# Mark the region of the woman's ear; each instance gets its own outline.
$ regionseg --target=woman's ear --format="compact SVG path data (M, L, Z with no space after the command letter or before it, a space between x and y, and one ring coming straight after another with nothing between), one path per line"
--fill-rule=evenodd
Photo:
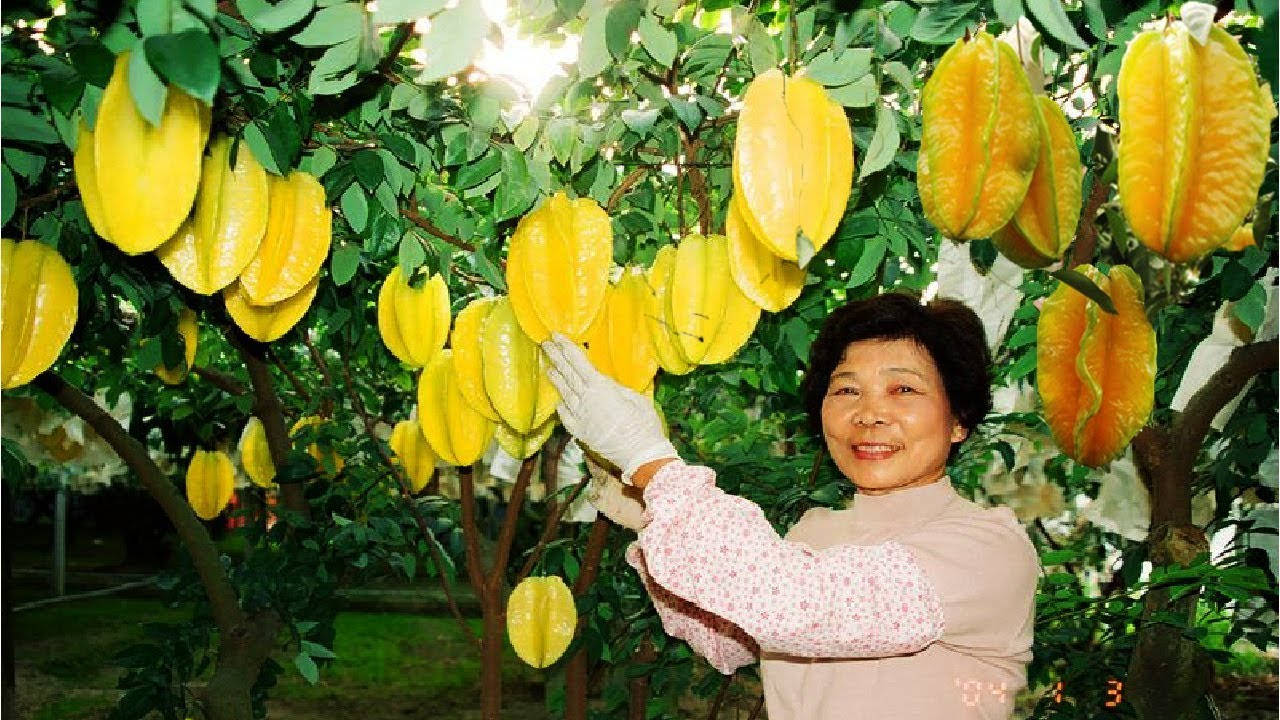
M968 430L957 422L953 427L951 435L951 443L954 444L965 440L968 436Z

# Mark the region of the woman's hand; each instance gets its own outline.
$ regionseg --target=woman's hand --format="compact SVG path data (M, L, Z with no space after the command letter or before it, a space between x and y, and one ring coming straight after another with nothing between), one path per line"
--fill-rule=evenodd
M599 372L579 346L558 333L541 345L553 364L547 374L562 398L557 411L564 427L584 445L621 469L623 482L630 484L635 471L652 461L679 457L674 448L664 435L657 413L650 400Z
M588 454L585 459L592 478L587 489L587 498L595 508L616 524L638 532L645 524L643 503L636 497L640 494L634 489L628 489L619 478L598 464Z

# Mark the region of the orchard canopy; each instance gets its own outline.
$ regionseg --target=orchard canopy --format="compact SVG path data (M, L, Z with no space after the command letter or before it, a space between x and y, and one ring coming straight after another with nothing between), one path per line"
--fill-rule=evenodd
M951 483L975 502L1012 506L1041 555L1035 653L1018 712L1034 717L1209 717L1213 674L1274 647L1277 442L1276 0L1189 3L1029 0L842 2L684 0L17 0L3 5L2 147L4 480L9 493L140 486L181 544L161 583L190 616L120 658L116 717L263 717L278 676L323 683L343 640L334 621L346 591L380 581L439 589L481 662L474 701L486 719L500 716L505 651L535 668L551 717L686 717L689 701L721 706L727 691L759 696L754 666L724 680L664 629L622 552L632 535L598 516L588 501L581 452L556 421L556 396L539 343L556 331L583 345L597 368L653 400L684 459L716 468L721 488L757 503L780 532L812 506L843 507L854 491L807 429L800 394L810 344L827 313L849 301L893 290L962 300L980 315L994 359L995 409L950 465Z

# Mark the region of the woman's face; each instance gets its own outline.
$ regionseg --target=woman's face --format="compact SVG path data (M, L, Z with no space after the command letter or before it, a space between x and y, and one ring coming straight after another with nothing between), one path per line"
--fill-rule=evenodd
M963 440L968 432L953 418L941 375L927 351L911 339L891 340L861 340L849 344L839 365L833 371L822 407L822 421L828 450L841 471L864 493L875 495L929 484L942 478L951 444Z

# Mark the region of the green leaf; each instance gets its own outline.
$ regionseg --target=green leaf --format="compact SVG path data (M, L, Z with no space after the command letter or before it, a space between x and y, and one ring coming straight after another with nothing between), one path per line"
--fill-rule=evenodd
M150 65L144 52L135 52L130 55L128 63L128 83L131 94L139 113L153 126L159 126L163 115L167 89Z
M462 166L458 171L454 185L459 189L466 189L474 187L482 183L499 170L501 163L501 154L490 149L476 161Z
M1087 50L1089 47L1077 33L1072 23L1066 14L1064 6L1061 0L1026 0L1026 5L1033 19L1050 35L1067 46L1080 50Z
M905 90L909 92L914 91L914 84L915 80L911 71L904 63L897 61L891 61L883 64L880 69L883 74L896 82Z
M15 212L17 191L15 181L12 174L7 166L2 166L0 170L0 226L7 224Z
M624 59L631 46L631 33L636 30L644 7L644 0L621 0L609 8L605 23L605 39L610 55L619 60Z
M1264 320L1267 300L1267 293L1262 283L1254 283L1247 294L1233 305L1233 315L1247 326L1252 332L1256 333Z
M576 18L584 5L585 0L556 0L556 6L562 17L567 21Z
M305 169L317 178L321 178L326 173L336 164L336 152L331 148L322 146L314 151L311 156L309 164Z
M26 180L28 184L35 183L46 164L46 157L40 154L30 153L11 147L3 148L3 158L11 170Z
M627 128L642 138L648 135L659 116L659 110L651 108L644 110L628 109L621 112L621 120Z
M374 150L365 149L357 152L352 158L352 166L355 177L367 190L372 191L383 181L385 168L381 159Z
M354 276L358 268L361 257L361 247L357 244L345 245L334 252L331 257L330 272L335 285L340 286L347 284Z
M769 35L764 25L757 18L752 17L749 22L747 33L747 42L748 58L754 74L759 75L777 66L778 62L778 52L776 42L773 36Z
M190 30L180 33L147 37L143 44L147 58L158 73L170 83L211 106L220 80L220 64L217 49L207 32L200 30Z
M539 126L539 120L536 114L530 112L521 122L512 134L513 143L520 150L526 150L532 145L533 141L536 137Z
M299 643L302 650L312 657L317 657L327 659L333 659L337 657L331 650L317 643L304 640Z
M443 9L446 4L444 0L378 0L377 9L373 15L373 22L378 25L410 22L427 17Z
M264 169L276 175L282 174L264 134L257 123L251 123L244 128L243 138L256 159Z
M666 28L653 16L645 13L639 20L638 29L642 46L654 60L664 67L670 67L674 61L677 53L677 40L675 34Z
M1009 28L1013 27L1024 14L1022 0L994 0L993 4L997 17L1002 24Z
M893 160L898 150L900 138L897 123L896 112L887 106L882 104L877 106L877 125L862 162L859 171L859 180L888 166Z
M309 15L314 7L314 0L284 0L273 5L262 0L236 0L237 6L245 20L255 29L266 34L278 32L294 25Z
M558 117L553 119L547 124L546 137L554 156L559 163L564 164L568 163L578 139L576 122L572 118Z
M1094 37L1100 39L1106 39L1108 26L1105 14L1102 9L1101 4L1101 0L1083 0L1082 4L1084 9L1087 23L1090 30Z
M500 150L502 174L502 180L497 189L494 200L494 221L499 222L520 215L530 207L539 194L539 185L533 180L524 154L511 145L502 145Z
M873 104L879 96L879 88L875 76L869 73L848 85L827 89L828 96L834 101L845 107L867 107Z
M880 266L888 243L885 238L877 235L868 239L860 256L845 283L847 289L859 287L874 278L876 271Z
M1106 312L1110 314L1116 314L1116 309L1109 296L1090 279L1086 276L1074 270L1063 268L1048 274L1080 292L1094 302Z
M434 17L429 32L422 40L421 46L427 49L427 56L423 70L416 80L418 84L437 82L464 69L471 64L480 51L483 39L488 33L491 24L484 13L479 0L461 0L456 7L443 11Z
M604 70L611 62L606 41L606 23L608 12L605 8L601 8L592 13L588 18L584 26L580 43L578 69L579 77L588 78L594 77Z
M314 65L308 81L308 90L315 95L327 95L338 94L355 85L358 79L358 74L354 68L360 56L360 38L354 38L328 48Z
M975 20L969 14L978 6L977 2L963 2L926 6L921 9L910 30L911 37L921 42L933 44L950 44L963 35L967 26ZM1053 3L1060 0L1048 0Z
M138 0L135 6L135 14L139 28L144 36L160 35L172 32L173 9L171 0Z
M421 242L413 232L406 232L400 241L398 252L398 260L402 273L407 277L411 276L413 272L425 262L426 256Z
M309 684L314 685L319 681L319 673L318 668L310 656L305 651L300 651L294 658L294 664L304 678Z
M59 142L58 136L52 125L44 118L28 110L7 105L0 108L0 137L7 141L24 141L45 144L51 144Z
M807 75L814 80L826 86L841 86L846 85L866 75L870 68L871 52L870 48L856 48L837 54L830 50L824 52L815 57L807 69Z
M311 47L326 47L338 44L358 37L364 28L365 12L361 4L354 3L344 3L319 10L305 28L290 39L301 45Z
M701 110L699 106L696 102L684 100L675 96L667 97L668 103L682 123L688 130L693 131L697 128L702 118Z
M343 194L340 202L343 214L353 231L357 233L363 232L367 224L369 212L367 196L358 183L352 183Z

